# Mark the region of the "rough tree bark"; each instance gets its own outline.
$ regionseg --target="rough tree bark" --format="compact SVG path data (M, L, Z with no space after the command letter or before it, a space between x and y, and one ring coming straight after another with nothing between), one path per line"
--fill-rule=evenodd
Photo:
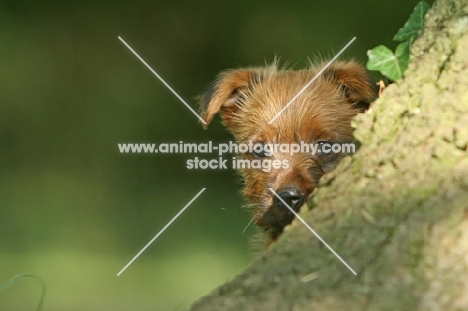
M326 242L358 273L356 277L299 222L294 222L277 243L268 250L232 281L220 287L194 304L190 310L379 310L468 310L468 29L468 0L438 0L426 15L425 29L411 47L411 62L404 79L386 89L380 99L375 102L370 113L358 116L355 122L355 136L363 145L355 155L344 159L336 170L326 176L309 204L311 210L302 213L303 217Z

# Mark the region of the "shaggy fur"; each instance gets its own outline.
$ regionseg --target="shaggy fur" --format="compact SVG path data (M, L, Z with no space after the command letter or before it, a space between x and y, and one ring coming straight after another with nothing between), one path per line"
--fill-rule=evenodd
M270 143L337 143L349 143L353 141L350 121L357 113L366 111L375 95L375 87L369 80L364 69L355 62L335 62L324 71L271 125L267 123L323 68L324 63L304 70L296 70L279 69L276 64L264 67L229 70L222 72L212 85L208 87L199 99L202 117L208 124L216 113L220 114L224 124L233 134L237 142ZM277 200L267 188L271 188L280 194L297 211L317 185L321 176L333 169L344 155L340 154L320 154L298 153L291 155L287 153L276 153L268 157L256 154L243 154L238 156L247 159L271 159L288 160L289 168L272 169L269 173L258 169L245 169L240 171L245 183L243 193L252 204L253 208L253 222L264 229L271 241L275 240L283 230L294 218L293 214Z

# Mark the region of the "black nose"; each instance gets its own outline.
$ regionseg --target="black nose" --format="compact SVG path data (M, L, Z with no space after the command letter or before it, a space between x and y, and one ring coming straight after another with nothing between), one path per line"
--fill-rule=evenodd
M284 206L284 202L285 203L290 207L297 212L304 202L305 198L305 196L300 190L295 187L286 187L288 188L283 188L276 191L277 195L282 199L282 201L276 196L275 195L273 201L275 206L279 206L283 207L287 209L288 208Z

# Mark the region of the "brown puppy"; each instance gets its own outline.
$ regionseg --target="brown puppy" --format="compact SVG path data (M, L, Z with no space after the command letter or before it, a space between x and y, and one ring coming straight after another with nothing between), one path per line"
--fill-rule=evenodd
M336 62L331 65L308 87L270 124L269 123L325 65L323 64L299 71L278 69L277 64L265 67L229 70L222 72L200 98L200 105L202 117L208 124L218 111L224 124L233 134L238 143L249 143L266 145L275 144L314 144L320 147L326 144L336 144L351 143L353 139L350 121L357 113L366 111L375 95L375 87L369 80L364 69L354 62ZM345 154L341 152L325 152L319 148L318 153L300 152L295 153L259 151L238 155L244 159L265 161L274 159L289 164L268 171L256 168L246 168L240 170L245 183L243 193L253 205L253 221L267 232L271 241L276 240L285 226L292 222L294 216L268 188L272 188L291 208L298 211L317 185L321 176L333 169Z

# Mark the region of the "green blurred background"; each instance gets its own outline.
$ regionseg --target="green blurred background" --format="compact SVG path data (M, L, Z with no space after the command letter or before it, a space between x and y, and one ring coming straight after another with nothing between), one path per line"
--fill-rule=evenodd
M19 273L28 272L41 276L48 286L44 310L185 310L193 300L232 278L253 259L248 240L255 231L252 227L242 233L250 219L239 192L241 183L233 170L212 171L186 170L185 161L194 155L120 155L116 144L127 142L139 143L226 141L232 138L216 118L207 132L203 130L196 119L116 37L121 36L184 98L195 108L194 97L223 69L240 66L261 65L277 56L297 69L307 64L308 58L331 57L353 37L358 37L341 58L354 58L365 64L367 50L379 44L395 47L391 39L408 17L417 1L234 1L44 1L1 0L0 8L0 284ZM40 295L39 284L32 279L22 281L0 293L0 310L34 310ZM116 275L128 262L202 187L208 188L120 277Z

